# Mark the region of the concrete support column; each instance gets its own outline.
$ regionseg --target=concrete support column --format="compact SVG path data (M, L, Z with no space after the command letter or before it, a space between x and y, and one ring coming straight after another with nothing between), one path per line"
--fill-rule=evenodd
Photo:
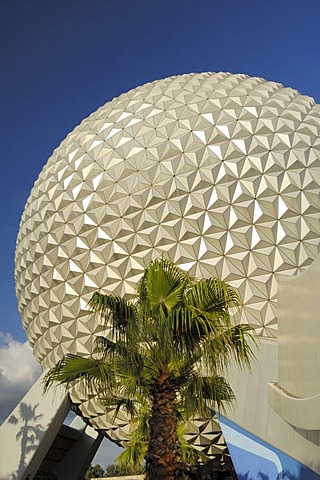
M5 421L0 428L0 480L31 480L36 473L45 455L59 431L62 424L70 409L71 404L66 391L63 387L52 388L47 394L43 395L42 375L17 406Z

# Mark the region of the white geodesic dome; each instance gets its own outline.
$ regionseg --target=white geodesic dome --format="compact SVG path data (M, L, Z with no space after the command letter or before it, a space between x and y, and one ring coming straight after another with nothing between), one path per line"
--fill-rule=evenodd
M132 295L144 268L152 258L163 254L198 278L215 274L237 288L243 301L243 319L251 323L260 335L274 337L277 329L277 274L293 275L310 265L319 252L320 238L320 138L320 107L310 98L280 84L242 75L209 72L172 77L139 87L107 103L74 129L54 152L34 185L22 216L16 251L16 286L23 323L35 355L45 368L53 366L66 352L89 354L93 337L101 328L87 313L87 302L95 290L121 295ZM118 428L126 428L126 419L116 427L95 401L78 392L72 398L96 428L114 429L115 438L122 435Z

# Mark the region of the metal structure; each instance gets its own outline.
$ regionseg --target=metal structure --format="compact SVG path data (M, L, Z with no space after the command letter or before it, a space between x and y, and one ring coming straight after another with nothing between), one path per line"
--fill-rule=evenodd
M16 287L23 324L34 353L44 368L52 367L67 352L87 355L91 350L94 336L105 328L87 315L87 302L95 291L131 296L144 268L151 259L163 254L198 278L215 274L237 288L243 301L242 319L250 323L262 337L277 338L277 274L294 275L306 269L318 255L320 247L320 108L312 99L280 84L242 75L209 72L172 77L139 87L107 103L80 124L56 149L34 185L22 216L16 251ZM106 413L96 400L79 387L69 392L72 400L94 428L103 429L114 440L124 440L129 429L125 416L112 423L113 412ZM214 426L192 432L192 441L202 449L207 442L207 453L213 453L211 440Z

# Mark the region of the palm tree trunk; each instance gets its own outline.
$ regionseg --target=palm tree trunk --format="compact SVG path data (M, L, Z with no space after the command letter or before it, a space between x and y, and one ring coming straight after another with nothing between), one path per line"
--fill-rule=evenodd
M188 478L184 471L185 467L181 460L179 444L177 434L177 426L178 422L176 404L176 392L172 385L172 380L171 376L161 375L155 384L152 392L153 400L152 412L149 424L150 428L150 437L146 459L146 466L147 474L145 480L187 480Z

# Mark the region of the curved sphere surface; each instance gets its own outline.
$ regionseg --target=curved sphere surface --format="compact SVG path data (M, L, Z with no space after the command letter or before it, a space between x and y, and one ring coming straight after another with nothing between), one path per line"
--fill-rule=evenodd
M91 349L93 335L100 329L95 320L87 317L87 301L95 290L132 295L139 277L150 260L162 253L197 277L218 276L238 289L244 303L243 316L262 335L275 337L277 325L276 298L276 274L294 275L308 266L318 254L320 242L320 204L319 197L320 175L320 107L310 98L280 84L242 75L203 73L172 77L139 87L109 102L83 121L56 149L34 185L22 217L16 251L16 289L24 326L35 354L45 368L52 366L67 352L87 354Z

